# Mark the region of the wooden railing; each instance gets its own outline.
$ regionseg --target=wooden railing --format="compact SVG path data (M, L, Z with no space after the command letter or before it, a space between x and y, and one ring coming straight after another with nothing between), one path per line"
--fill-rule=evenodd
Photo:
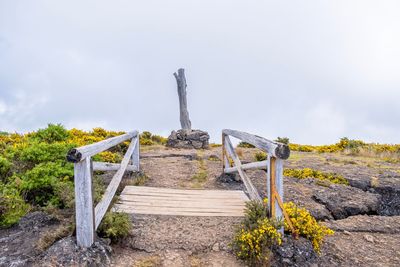
M253 135L243 132L227 129L222 130L223 167L224 173L231 173L238 172L239 175L245 186L247 192L251 200L263 201L262 200L258 192L247 175L244 171L250 169L266 169L267 171L266 183L267 187L268 206L271 218L277 218L283 220L283 215L291 228L292 226L283 206L283 161L289 158L290 154L290 150L288 145L268 140L259 136ZM231 142L230 136L234 137L242 141L250 144L264 151L267 155L267 159L264 161L242 164Z
M95 232L109 207L124 174L126 170L133 171L139 171L139 149L140 145L138 132L134 131L89 145L76 148L70 150L67 155L67 160L74 163L75 202L76 216L76 230L77 244L82 247L89 247L94 243ZM101 200L94 209L93 198L92 177L95 170L101 171L112 170L117 170L108 186ZM92 162L92 156L128 140L132 140L120 164L107 163L101 162Z

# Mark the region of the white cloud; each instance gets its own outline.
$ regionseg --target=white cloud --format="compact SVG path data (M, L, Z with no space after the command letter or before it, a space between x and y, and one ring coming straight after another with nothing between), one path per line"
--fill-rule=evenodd
M383 142L400 142L399 131L400 107L397 102L400 97L400 28L399 3L395 1L324 1L298 2L288 1L158 1L86 1L53 1L43 0L34 2L0 1L0 100L0 129L23 131L42 127L48 122L60 122L70 127L90 128L96 126L125 130L140 129L165 134L179 127L176 87L172 74L179 66L187 69L189 111L194 127L211 131L213 141L219 141L220 129L229 127L252 132L271 138L287 135L293 142L316 143L334 142L343 135Z

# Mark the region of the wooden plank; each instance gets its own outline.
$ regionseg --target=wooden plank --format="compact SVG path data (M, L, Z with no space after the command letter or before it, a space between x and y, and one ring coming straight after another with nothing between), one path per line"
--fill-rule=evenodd
M169 199L167 198L186 199L199 199L199 201L202 199L217 199L215 200L221 199L227 201L227 202L236 200L237 199L242 201L246 201L248 199L246 196L236 195L214 195L210 194L206 195L201 195L179 194L165 194L159 193L146 192L142 193L126 193L122 194L123 196L132 197L143 197L143 198L147 197L164 198Z
M179 196L159 196L155 195L151 196L141 195L121 195L120 197L121 201L123 200L127 200L145 202L145 201L149 202L149 201L153 202L157 201L170 202L174 202L179 201L184 202L199 203L222 202L227 204L241 204L248 200L249 199L239 198L230 199L226 198L208 198L198 199L197 197Z
M249 134L244 132L228 129L224 129L222 132L227 135L229 135L251 144L260 149L263 150L272 156L282 159L288 159L290 155L290 150L288 146L288 145L268 140L262 137L255 135Z
M127 167L130 160L132 154L137 144L137 142L131 142L125 155L124 156L123 160L122 160L120 169L116 172L108 186L101 200L97 205L95 209L95 229L97 229L112 200L119 185L123 175Z
M119 169L120 169L121 164L117 163L99 162L93 162L93 170L96 171L116 171ZM137 170L136 166L132 165L128 165L126 170L128 171L132 171L133 172Z
M154 212L159 211L167 211L171 212L174 211L195 212L215 212L228 213L243 212L244 208L232 208L228 209L228 208L206 207L201 208L197 207L196 208L192 207L169 207L165 206L159 207L154 206L150 208L151 207L145 206L137 206L127 205L126 203L123 203L115 205L121 208L132 208L137 211L146 210L146 211L150 209Z
M134 207L140 207L138 206L145 207L178 207L197 208L202 209L200 208L210 209L210 205L213 208L224 209L240 209L240 210L245 208L245 202L239 203L232 204L228 203L208 202L202 202L180 201L131 201L128 199L120 199L119 204L128 205Z
M89 247L93 244L94 240L95 232L95 219L93 207L93 200L92 177L91 158L85 158L84 160L74 164L74 173L75 193L76 225L76 230L77 242L78 246L85 247Z
M259 195L257 190L253 185L249 178L248 177L241 168L241 164L240 160L237 155L229 138L230 137L226 135L225 140L227 151L230 155L234 162L237 168L239 174L252 200L257 200L261 201L261 197Z
M192 189L184 189L162 188L158 187L136 186L126 186L123 191L122 194L126 192L155 192L160 193L181 194L187 194L194 195L192 194L201 195L207 194L220 195L225 195L223 194L232 195L241 195L245 196L244 192L240 190L214 190Z
M158 198L162 198L169 199L167 198L176 199L192 199L197 201L201 201L207 199L214 199L218 200L219 199L223 200L227 202L236 201L249 201L248 197L243 193L239 194L235 193L229 194L231 193L220 193L222 194L214 193L210 193L200 194L192 192L183 193L165 192L148 191L146 192L124 190L120 195L132 198L136 198L140 197L145 198L152 198L150 197Z
M112 209L115 211L123 211L127 213L133 214L137 214L160 215L183 216L200 216L215 217L213 216L220 217L228 217L226 216L235 217L240 217L244 216L244 212L222 212L224 211L216 212L201 211L195 210L191 211L173 210L168 210L162 209L158 210L146 209L135 209L134 207L126 206L119 206L118 204Z
M266 170L267 168L267 162L266 160L264 161L255 162L244 164L242 164L241 167L242 170L257 169L262 169ZM230 168L225 168L224 171L226 173L233 173L238 172L237 167L228 167Z
M67 155L67 159L69 162L73 162L75 163L80 161L88 157L91 157L99 153L130 139L134 138L134 137L138 136L138 131L134 131L122 135L111 138L92 144L76 148L70 150Z

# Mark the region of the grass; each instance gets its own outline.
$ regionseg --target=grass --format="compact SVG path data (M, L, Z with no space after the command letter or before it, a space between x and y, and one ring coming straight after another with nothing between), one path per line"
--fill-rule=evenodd
M161 260L160 256L157 255L153 256L146 257L137 261L133 266L136 267L156 267L161 266Z
M65 222L50 231L45 232L37 241L35 245L35 246L38 250L42 252L46 250L53 244L57 241L72 234L74 229L74 224L71 222Z
M204 184L207 180L208 176L207 167L205 162L199 154L198 156L199 160L198 161L198 170L196 174L191 177L192 187L195 188L202 188Z

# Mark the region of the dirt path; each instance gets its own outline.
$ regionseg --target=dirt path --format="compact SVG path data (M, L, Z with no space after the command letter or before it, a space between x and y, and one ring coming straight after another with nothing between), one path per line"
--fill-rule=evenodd
M233 235L235 226L241 221L240 217L195 217L173 216L141 215L132 217L134 228L132 235L121 244L115 247L112 260L112 266L238 266L245 266L239 261L230 253L229 244ZM141 168L148 177L145 185L155 187L194 189L231 189L218 181L222 167L218 150L206 150L202 151L159 148L159 149L141 152Z

